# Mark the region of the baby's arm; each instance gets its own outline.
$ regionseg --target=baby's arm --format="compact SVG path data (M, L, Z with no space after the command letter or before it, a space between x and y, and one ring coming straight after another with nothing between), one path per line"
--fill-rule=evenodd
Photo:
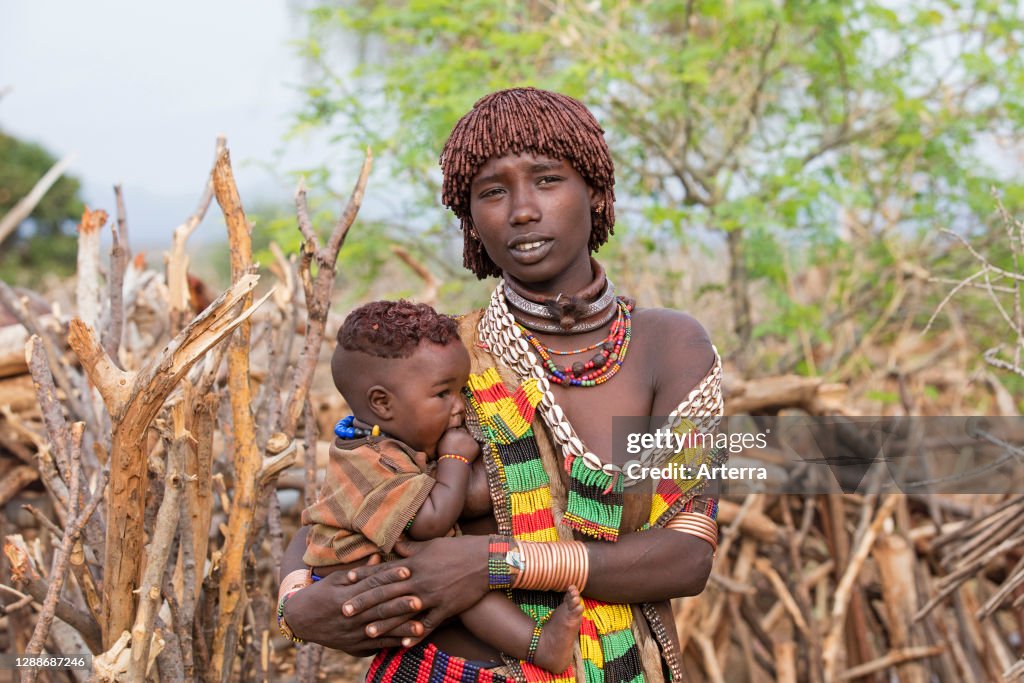
M445 535L452 527L459 517L465 504L467 488L472 464L480 452L479 445L464 429L449 429L442 438L438 445L439 460L434 484L426 500L417 513L408 535L415 540L425 540ZM465 459L439 457L448 454L455 455Z

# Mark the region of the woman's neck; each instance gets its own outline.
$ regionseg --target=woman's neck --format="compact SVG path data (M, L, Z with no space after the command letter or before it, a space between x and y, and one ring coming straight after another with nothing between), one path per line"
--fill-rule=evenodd
M530 293L539 298L556 298L560 294L566 297L575 296L593 284L596 277L603 278L603 269L587 255L586 262L568 269L562 273L548 280L540 282L524 282L517 279L507 273L503 273L504 279L516 286L517 289Z

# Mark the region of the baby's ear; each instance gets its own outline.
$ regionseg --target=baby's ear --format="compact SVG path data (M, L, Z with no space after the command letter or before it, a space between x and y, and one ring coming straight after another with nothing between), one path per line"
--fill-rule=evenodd
M383 421L391 420L393 416L393 395L387 388L380 385L373 385L367 391L367 405L377 418Z

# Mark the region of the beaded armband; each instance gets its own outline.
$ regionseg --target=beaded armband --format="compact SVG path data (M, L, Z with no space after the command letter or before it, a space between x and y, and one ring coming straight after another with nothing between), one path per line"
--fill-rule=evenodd
M506 536L490 535L488 549L488 577L489 590L504 590L512 587L513 580L510 566L506 561L506 555L512 547L512 539Z

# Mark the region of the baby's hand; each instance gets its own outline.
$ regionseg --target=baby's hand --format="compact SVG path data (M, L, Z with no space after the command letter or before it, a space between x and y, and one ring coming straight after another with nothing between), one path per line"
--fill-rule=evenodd
M450 428L444 434L438 444L437 449L438 456L446 454L452 454L462 456L472 463L478 457L481 451L479 445L465 429L459 428Z

